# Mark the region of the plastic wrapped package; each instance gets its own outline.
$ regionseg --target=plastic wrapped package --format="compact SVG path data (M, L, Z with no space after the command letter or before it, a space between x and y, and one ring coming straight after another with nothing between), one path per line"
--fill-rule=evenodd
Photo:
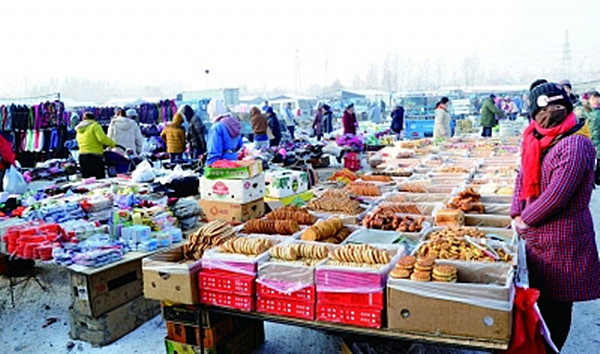
M318 262L313 266L306 265L302 260L294 261L284 261L274 260L271 256L269 259L259 265L258 270L258 282L272 289L282 293L290 294L315 284L315 271L318 265L324 263L325 259ZM318 243L319 242L292 241L284 244L295 244L318 245L327 247L330 253L338 247L338 245Z
M315 282L317 286L317 291L349 293L371 293L379 291L385 286L389 272L393 269L398 260L407 253L404 245L398 246L379 246L375 248L386 250L390 256L391 260L389 263L379 268L357 267L344 267L328 264L332 261L329 259L317 266L315 273Z
M514 297L514 269L510 264L502 263L447 261L438 260L435 264L453 264L457 269L458 283L436 282L418 282L410 280L389 278L387 284L389 288L424 297L464 303L476 306L504 311L511 311Z
M444 193L430 194L415 193L401 192L389 192L391 193L386 193L379 199L377 203L384 202L400 202L423 203L441 203L446 204L450 200L450 196Z
M220 270L252 276L257 276L258 263L262 263L269 259L270 255L268 250L258 255L247 255L222 252L219 247L215 247L206 251L203 256L202 261L202 268L210 270ZM289 238L277 237L257 237L258 238L270 240L273 246L286 241Z

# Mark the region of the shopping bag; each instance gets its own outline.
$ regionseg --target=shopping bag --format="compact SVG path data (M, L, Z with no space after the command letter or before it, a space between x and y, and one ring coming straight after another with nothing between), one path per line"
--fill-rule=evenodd
M9 169L6 172L4 176L3 183L4 191L5 191L11 194L22 194L27 191L28 187L27 183L22 175L15 167L11 165Z
M144 160L135 169L132 174L132 180L137 183L150 182L154 180L155 176L152 165L146 160Z

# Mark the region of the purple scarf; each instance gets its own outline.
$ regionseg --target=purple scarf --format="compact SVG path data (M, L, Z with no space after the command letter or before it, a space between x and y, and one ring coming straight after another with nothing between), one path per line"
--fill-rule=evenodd
M236 118L234 118L229 116L225 116L220 118L217 121L223 123L227 129L229 134L232 138L234 138L240 135L241 131L241 125L240 121Z

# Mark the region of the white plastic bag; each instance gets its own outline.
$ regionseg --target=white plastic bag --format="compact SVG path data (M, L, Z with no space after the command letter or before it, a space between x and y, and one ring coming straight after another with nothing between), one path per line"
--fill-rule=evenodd
M132 174L132 180L137 183L150 182L155 179L155 175L152 166L147 160L143 160L135 169Z
M22 175L15 167L11 165L9 169L6 172L4 176L3 183L4 191L10 194L22 194L26 192L28 188L27 182L24 179Z

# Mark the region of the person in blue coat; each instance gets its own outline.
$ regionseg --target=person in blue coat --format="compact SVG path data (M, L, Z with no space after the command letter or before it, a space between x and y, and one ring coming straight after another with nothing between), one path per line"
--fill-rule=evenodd
M243 146L241 131L241 124L239 119L229 114L221 101L216 99L212 99L207 106L207 112L212 123L208 136L207 148L208 152L207 161L207 165L211 165L218 160L224 159L233 161L238 160L238 152Z

